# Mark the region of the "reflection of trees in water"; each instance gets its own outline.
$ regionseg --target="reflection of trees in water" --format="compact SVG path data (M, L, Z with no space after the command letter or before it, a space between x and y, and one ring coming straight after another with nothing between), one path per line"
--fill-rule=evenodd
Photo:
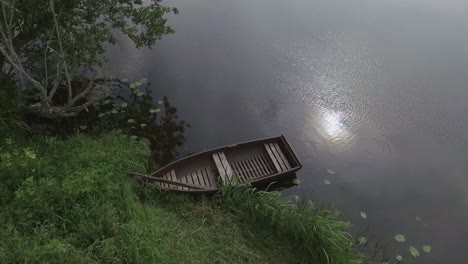
M190 126L184 121L179 120L176 108L170 104L166 97L162 97L158 100L153 96L148 84L145 79L132 83L116 79L99 79L95 82L108 84L108 89L113 90L113 95L100 99L98 103L89 107L86 111L81 112L78 116L74 117L50 119L38 116L32 113L26 118L34 130L44 134L67 136L79 132L86 132L96 136L114 130L130 135L135 139L144 137L150 141L154 166L161 166L174 159L178 152L178 148L185 143L184 131ZM75 83L86 85L86 80L76 80ZM80 85L75 85L79 89Z

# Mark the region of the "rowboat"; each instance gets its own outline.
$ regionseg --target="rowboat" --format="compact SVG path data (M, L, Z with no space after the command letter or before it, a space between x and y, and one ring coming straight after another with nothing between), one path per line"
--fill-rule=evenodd
M232 184L230 185L247 184L257 186L266 185L270 183L294 176L295 172L302 168L302 165L284 136L279 136L229 145L205 151L191 155L171 163L149 175L145 175L136 173L130 173L130 175L136 178L141 184L152 184L174 192L193 193L202 193L207 194L217 192L223 185Z

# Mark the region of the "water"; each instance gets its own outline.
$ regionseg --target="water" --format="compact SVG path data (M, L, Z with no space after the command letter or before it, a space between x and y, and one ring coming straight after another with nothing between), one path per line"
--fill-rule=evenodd
M187 137L186 153L244 140L285 134L305 166L298 174L302 187L289 189L286 193L305 193L320 203L335 205L354 226L353 233L365 230L371 241L391 241L398 232L407 236L407 242L397 245L390 262L395 263L394 255L403 255L409 263L466 263L468 228L468 62L468 10L463 0L379 0L292 0L288 1L268 0L179 0L164 3L179 8L181 14L168 19L178 33L167 37L153 50L138 50L126 39L109 51L113 63L109 67L114 75L124 78L148 77L152 82L156 94L167 95L173 104L179 108L181 117L191 124ZM410 256L408 249L411 244L419 249L422 256L416 259ZM432 245L433 251L426 255L420 248L425 244ZM327 175L327 168L335 169L336 175ZM360 219L361 210L367 213L367 220ZM325 186L324 179L329 179L333 184Z

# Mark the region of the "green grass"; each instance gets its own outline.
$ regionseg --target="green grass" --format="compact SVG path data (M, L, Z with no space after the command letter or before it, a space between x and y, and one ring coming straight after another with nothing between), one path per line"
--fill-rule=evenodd
M125 175L127 171L146 172L150 151L147 142L133 140L122 134L113 133L97 139L82 135L77 135L65 140L50 138L37 138L20 144L11 139L1 139L0 150L0 263L332 263L357 263L359 258L351 241L345 232L347 225L337 220L333 214L325 211L316 212L295 206L287 202L276 193L257 192L245 187L227 187L223 193L211 198L194 198L189 196L168 193L155 188L137 186L135 181Z

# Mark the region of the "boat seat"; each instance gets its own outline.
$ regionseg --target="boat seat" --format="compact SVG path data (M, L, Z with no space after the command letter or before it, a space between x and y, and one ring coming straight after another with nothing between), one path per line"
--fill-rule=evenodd
M278 143L274 142L275 143L265 143L264 145L269 155L269 156L278 172L283 172L291 169L291 167L288 161L284 155Z
M217 152L212 154L212 156L215 162L217 168L219 172L220 177L223 184L226 184L232 181L232 178L234 174L232 169L225 156L224 152Z

